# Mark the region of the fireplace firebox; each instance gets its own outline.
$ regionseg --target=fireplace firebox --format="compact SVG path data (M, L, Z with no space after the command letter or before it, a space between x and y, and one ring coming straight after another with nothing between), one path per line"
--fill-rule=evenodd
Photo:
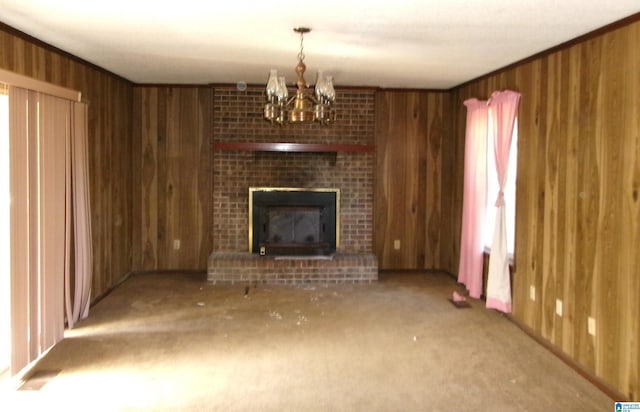
M249 242L250 252L262 255L329 255L334 253L339 245L339 213L340 193L339 189L314 188L310 189L298 188L249 188Z

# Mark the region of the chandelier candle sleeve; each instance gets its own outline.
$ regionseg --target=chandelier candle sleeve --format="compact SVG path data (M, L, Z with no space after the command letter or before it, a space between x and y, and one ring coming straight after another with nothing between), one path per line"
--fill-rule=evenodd
M298 55L298 63L295 68L297 78L296 82L297 88L295 94L290 99L284 76L278 76L277 70L271 68L265 92L267 99L264 108L264 115L265 119L277 124L290 123L305 123L318 122L326 126L336 120L336 112L333 106L335 102L335 93L332 76L325 76L322 70L318 72L314 93L310 91L304 77L306 66L304 62L303 44L304 34L310 32L311 28L299 27L292 30L300 35L300 51Z
M277 70L271 68L269 77L266 88L266 92L269 102L273 103L279 86L278 81L278 77Z
M324 72L320 69L317 74L317 77L315 87L315 93L317 100L320 100L323 93L324 83L323 85L324 77Z
M288 90L286 86L285 76L279 76L278 78L277 95L277 99L279 103L285 103L288 97Z
M333 85L333 77L331 76L327 76L325 80L326 85L326 89L325 96L327 105L328 104L333 103L335 100L335 91Z

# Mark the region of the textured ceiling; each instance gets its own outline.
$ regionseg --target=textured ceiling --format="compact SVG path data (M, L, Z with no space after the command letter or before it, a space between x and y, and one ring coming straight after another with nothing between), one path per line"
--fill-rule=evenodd
M579 36L640 11L640 0L528 0L427 0L419 1L397 0L326 0L319 2L237 0L217 1L188 0L147 2L130 0L89 1L85 0L0 0L0 21L41 40L137 83L205 84L245 82L259 84L265 83L270 68L275 68L293 84L300 37L291 30L299 25L313 28L304 41L307 68L306 82L313 83L318 69L333 75L336 86L369 86L407 88L449 88Z

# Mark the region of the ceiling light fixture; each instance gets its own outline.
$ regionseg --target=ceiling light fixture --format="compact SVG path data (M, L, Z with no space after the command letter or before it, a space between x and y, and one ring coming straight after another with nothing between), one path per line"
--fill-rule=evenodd
M297 89L294 96L288 98L288 91L284 76L278 76L277 70L271 69L266 88L267 102L264 108L264 119L280 124L286 123L305 123L318 122L325 125L335 122L336 114L333 105L335 101L335 93L332 76L325 76L323 71L318 71L317 80L315 86L315 96L309 92L304 76L306 69L304 62L303 43L305 33L309 33L311 29L307 27L297 27L292 30L300 35L300 51L298 55L298 63L295 68L297 76Z

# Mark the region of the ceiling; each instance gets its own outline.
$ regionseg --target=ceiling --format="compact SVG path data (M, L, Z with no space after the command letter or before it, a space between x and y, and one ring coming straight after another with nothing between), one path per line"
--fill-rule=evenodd
M252 84L265 84L271 67L287 77L287 83L293 84L300 38L292 29L298 26L307 26L313 29L304 38L308 83L314 83L316 70L333 75L336 86L372 86L390 88L449 88L495 70L628 16L640 12L640 0L527 0L325 0L318 2L243 0L210 1L194 0L144 2L132 0L91 1L80 0L0 0L0 21L41 40L137 83L201 84L246 82Z

